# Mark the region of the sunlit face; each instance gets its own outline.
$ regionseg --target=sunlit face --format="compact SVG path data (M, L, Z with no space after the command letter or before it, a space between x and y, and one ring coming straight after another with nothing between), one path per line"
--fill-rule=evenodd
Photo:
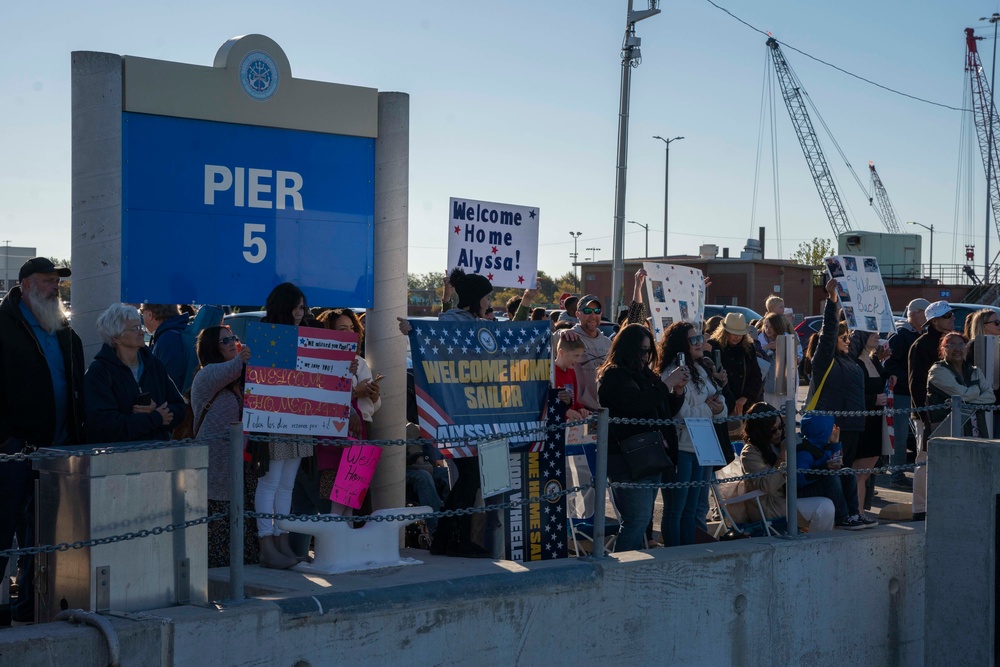
M688 330L687 334L688 346L688 353L692 360L697 360L703 357L704 353L704 336L699 333L697 329L692 328Z
M225 361L229 361L236 357L239 351L238 346L239 340L228 327L223 327L219 333L219 347L221 355Z
M945 350L945 359L950 363L960 365L965 359L967 348L966 342L960 338L954 337L947 343Z
M302 322L305 316L305 308L304 299L300 299L298 303L292 312L293 323L294 322L296 326L301 325Z
M994 313L990 313L984 317L983 324L983 333L986 335L1000 335L1000 315Z
M562 367L568 368L579 363L583 356L585 351L584 349L566 350L560 348L557 353L557 359Z
M588 301L586 305L578 308L577 313L581 328L590 336L596 336L601 319L602 309L600 302L595 301Z
M145 346L145 335L146 331L145 327L139 319L128 321L123 331L116 340L118 347L137 349Z
M485 314L490 305L491 300L492 296L492 292L491 292L482 297L479 303L479 312Z
M937 331L942 333L946 333L954 331L954 313L949 311L946 315L932 319L930 322L931 327Z
M777 336L777 333L773 327L770 322L765 322L763 327L763 331L769 340L775 340Z
M339 315L334 321L333 329L337 331L348 332L356 332L353 320L348 315Z
M845 332L838 335L837 342L837 352L839 353L846 354L849 348L850 336L849 332Z

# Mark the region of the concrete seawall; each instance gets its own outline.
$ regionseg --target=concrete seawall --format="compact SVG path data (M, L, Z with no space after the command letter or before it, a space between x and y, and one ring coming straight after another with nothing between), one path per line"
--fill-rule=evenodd
M232 608L177 607L110 619L121 639L123 665L388 665L392 664L567 665L625 659L651 660L653 664L770 665L918 665L923 663L924 573L924 524L907 524L857 532L837 532L800 540L760 539L630 553L600 561L569 560L525 565L428 557L412 551L425 565L324 578L287 572L247 571L248 592L261 598ZM0 665L108 664L104 640L96 630L59 623L0 631ZM213 591L223 594L225 570L213 570Z

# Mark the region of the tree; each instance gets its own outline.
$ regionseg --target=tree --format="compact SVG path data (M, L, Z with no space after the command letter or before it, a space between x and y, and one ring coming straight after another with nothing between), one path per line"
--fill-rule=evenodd
M432 272L424 274L408 273L408 290L434 290L440 293L443 288L445 274L442 272Z
M816 236L811 242L802 242L796 251L791 254L791 261L801 264L810 265L818 268L813 272L813 281L814 285L822 285L825 265L824 258L829 257L835 254L835 250L831 241Z

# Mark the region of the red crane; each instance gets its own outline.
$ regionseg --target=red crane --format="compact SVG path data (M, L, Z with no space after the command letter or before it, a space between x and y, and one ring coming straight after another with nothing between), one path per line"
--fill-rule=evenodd
M966 69L970 82L974 122L987 178L987 186L990 192L994 221L1000 234L1000 181L997 177L997 171L1000 166L1000 153L995 139L1000 136L1000 117L995 110L991 91L987 81L977 48L977 39L972 28L965 29L967 49Z

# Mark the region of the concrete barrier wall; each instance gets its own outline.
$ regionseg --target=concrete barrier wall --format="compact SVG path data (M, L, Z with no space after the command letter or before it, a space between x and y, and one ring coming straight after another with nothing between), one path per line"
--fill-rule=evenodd
M920 665L923 660L924 575L922 523L849 533L841 532L794 541L763 539L633 553L599 562L569 560L522 567L511 564L511 572L426 583L249 603L222 611L185 607L161 610L138 619L113 619L116 626L138 634L129 624L153 624L162 629L163 643L157 646L153 627L143 633L149 641L131 648L142 653L123 657L123 664L166 665L345 665L446 664L485 665L610 663L624 658L660 664L761 665ZM0 664L16 655L19 667L51 664L52 649L37 651L8 639L17 630L0 633ZM93 648L96 630L59 628L60 642L78 641Z

